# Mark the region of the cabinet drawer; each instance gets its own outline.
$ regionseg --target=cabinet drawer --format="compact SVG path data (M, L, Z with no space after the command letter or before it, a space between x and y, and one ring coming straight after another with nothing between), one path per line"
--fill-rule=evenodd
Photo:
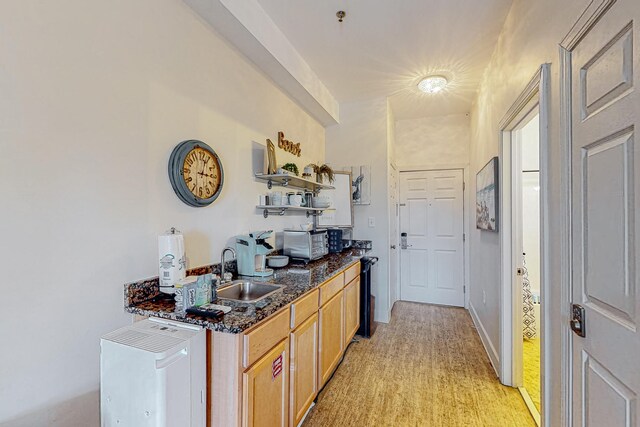
M293 302L291 306L291 315L290 328L295 329L313 314L317 312L319 306L318 301L319 290L315 289L306 295Z
M288 307L278 313L274 317L259 325L254 329L244 335L243 366L247 368L269 351L275 345L287 337L289 333L290 311Z
M360 262L359 262L354 265L348 268L344 273L344 284L347 285L353 280L360 275Z
M320 286L320 306L322 306L327 302L343 288L344 284L344 274L340 273Z

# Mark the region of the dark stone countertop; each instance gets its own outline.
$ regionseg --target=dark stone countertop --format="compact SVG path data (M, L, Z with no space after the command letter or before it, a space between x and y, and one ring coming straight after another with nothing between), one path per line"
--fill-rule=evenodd
M276 269L274 275L267 278L252 278L255 282L264 283L273 283L286 286L281 291L256 303L243 303L222 299L218 299L213 303L232 307L232 311L226 314L221 321L189 314L185 316L174 312L175 305L173 296L165 294L159 294L145 301L137 302L125 307L125 311L144 316L152 316L199 325L212 330L230 333L241 333L332 277L356 263L366 254L367 250L357 249L348 249L338 254L330 254L319 260L306 264L289 264L286 268Z

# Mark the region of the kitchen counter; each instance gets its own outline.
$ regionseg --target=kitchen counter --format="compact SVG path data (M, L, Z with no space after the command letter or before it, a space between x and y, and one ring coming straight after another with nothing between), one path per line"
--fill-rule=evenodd
M199 325L212 330L236 334L240 333L256 324L337 274L358 262L368 252L363 249L347 249L340 253L328 255L319 260L305 264L291 264L285 268L275 269L274 275L266 278L252 278L254 282L277 284L285 286L282 290L269 297L255 303L244 303L221 299L217 299L214 303L231 307L231 312L227 313L221 321L188 314L186 316L176 313L173 296L155 292L154 296L142 301L137 301L133 298L125 298L126 303L125 311L143 316L154 316ZM129 293L129 284L125 289L125 296Z

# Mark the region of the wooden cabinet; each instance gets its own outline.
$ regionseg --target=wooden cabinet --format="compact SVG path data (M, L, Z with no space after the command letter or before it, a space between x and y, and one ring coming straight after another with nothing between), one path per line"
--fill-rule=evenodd
M323 386L329 378L341 359L344 340L343 336L344 332L343 315L344 303L342 290L320 308L319 313L319 365L319 389Z
M278 344L243 374L243 388L242 427L254 426L275 427L288 427L289 415L288 407L289 401L289 363L288 359L289 339L287 338Z
M293 427L297 426L315 398L318 390L318 315L316 306L316 312L292 332L290 336L290 425Z
M311 290L267 318L240 334L215 331L208 334L208 365L209 381L208 385L209 425L254 427L255 426L279 427L287 426L296 427L308 410L318 393L334 372L344 353L346 346L359 327L359 262L331 277L315 289Z
M344 335L344 347L345 349L359 328L360 294L360 279L358 276L348 284L344 289L345 330Z
M244 334L244 343L243 366L246 368L250 366L276 344L288 336L289 332L290 316L288 307L280 311L271 318L252 329Z
M328 280L319 286L320 296L319 302L320 306L324 305L331 299L339 292L343 289L344 285L344 273L339 273L338 275Z
M344 273L344 284L348 284L353 280L360 275L360 270L361 264L358 262L347 269Z
M292 303L290 310L291 314L290 329L295 329L313 314L317 314L319 303L318 295L320 290L314 289Z

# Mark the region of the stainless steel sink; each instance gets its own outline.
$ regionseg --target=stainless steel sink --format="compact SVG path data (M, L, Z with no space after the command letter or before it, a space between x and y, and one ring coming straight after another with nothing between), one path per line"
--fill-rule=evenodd
M243 302L255 302L263 299L281 290L285 286L279 285L256 283L244 280L236 280L230 284L222 287L217 290L217 295L219 298Z

